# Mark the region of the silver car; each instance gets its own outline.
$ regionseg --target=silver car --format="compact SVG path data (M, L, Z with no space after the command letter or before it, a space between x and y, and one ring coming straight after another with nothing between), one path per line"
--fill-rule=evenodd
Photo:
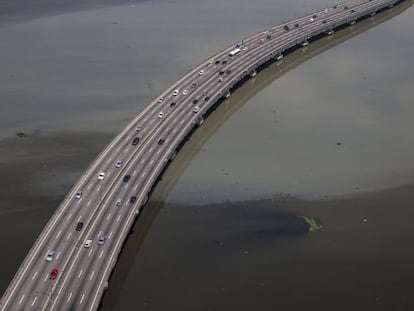
M55 251L51 250L48 250L46 257L46 261L51 262L53 259L55 255Z
M107 238L105 235L101 235L98 240L98 245L104 245Z
M120 198L118 198L116 202L116 206L121 206L122 204L122 199Z

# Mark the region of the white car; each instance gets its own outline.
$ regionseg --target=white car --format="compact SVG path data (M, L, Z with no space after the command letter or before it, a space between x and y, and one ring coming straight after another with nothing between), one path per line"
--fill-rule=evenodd
M178 89L174 90L173 95L173 96L177 96L179 94L179 90Z
M90 248L91 244L92 244L92 240L89 239L84 242L84 247L86 248Z
M193 112L196 113L200 111L200 107L199 106L195 106L193 109Z
M187 90L183 90L182 95L184 95L184 96L188 94L188 91Z
M124 161L118 160L116 163L116 168L120 168L122 166L123 162Z
M53 259L55 255L55 251L51 250L48 250L46 257L46 261L51 262Z
M75 197L76 199L80 199L82 195L82 191L78 190L75 195Z
M204 70L200 70L198 74L201 76L204 74Z
M163 118L163 112L161 112L158 114L158 118Z
M116 202L116 206L118 206L118 207L122 205L122 199L120 198L118 198Z
M163 98L159 98L158 101L158 103L162 103L163 102Z
M221 76L218 80L219 83L223 82L223 78Z
M98 180L103 180L105 176L105 173L104 172L100 172L98 176Z
M309 20L309 22L313 22L314 20L314 18L312 16Z

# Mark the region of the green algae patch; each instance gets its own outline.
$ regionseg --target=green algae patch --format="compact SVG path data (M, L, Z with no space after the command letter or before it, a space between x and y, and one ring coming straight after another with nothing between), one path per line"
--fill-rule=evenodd
M300 216L300 218L304 219L306 223L307 223L309 227L308 228L308 232L314 232L322 229L323 227L322 223L320 220L320 219L314 217Z
M17 132L16 135L21 138L24 138L28 136L26 133L22 132Z

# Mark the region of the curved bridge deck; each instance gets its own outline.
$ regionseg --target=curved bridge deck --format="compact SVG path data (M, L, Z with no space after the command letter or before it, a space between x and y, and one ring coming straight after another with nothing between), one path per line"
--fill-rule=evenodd
M124 242L135 219L147 201L153 187L167 165L175 156L181 145L196 126L201 125L205 116L237 87L269 63L282 60L283 56L325 35L331 35L334 31L376 14L401 2L394 0L355 0L339 4L276 26L248 37L237 44L221 51L189 72L171 86L134 118L108 145L84 173L65 198L43 230L23 262L0 301L0 310L93 310L97 309ZM52 268L57 268L56 279L50 275ZM50 250L54 252L49 261L45 257Z

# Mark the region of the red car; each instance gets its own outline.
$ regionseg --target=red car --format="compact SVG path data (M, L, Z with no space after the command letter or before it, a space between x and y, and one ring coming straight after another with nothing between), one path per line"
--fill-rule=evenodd
M59 271L55 268L53 268L50 273L49 279L56 279L58 272Z

